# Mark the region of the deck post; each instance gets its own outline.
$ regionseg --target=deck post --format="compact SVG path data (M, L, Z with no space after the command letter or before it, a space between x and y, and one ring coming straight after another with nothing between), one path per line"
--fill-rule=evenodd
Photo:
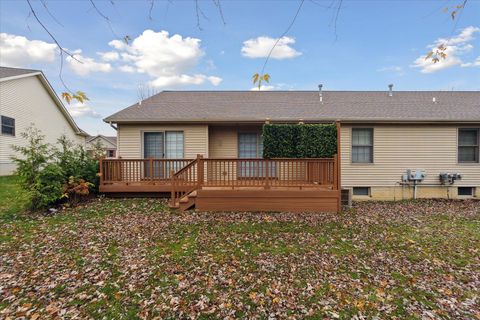
M265 175L265 189L270 189L269 178L269 161L267 158L265 161L266 174Z
M103 158L100 158L99 161L99 182L100 186L99 187L102 185L103 185L104 180L103 173Z
M175 173L174 169L171 169L171 205L174 206L175 204L175 194L176 190L175 185Z
M204 183L204 162L203 155L199 154L197 154L197 167L198 165L197 172L197 186L200 190Z
M338 180L337 184L339 192L338 197L338 211L340 212L342 208L341 205L342 186L341 183L341 131L341 125L340 120L336 120L337 136L337 175L336 179Z
M334 155L334 169L333 186L334 190L338 190L338 153Z
M150 180L153 181L153 157L150 157L149 160L150 164L149 162L150 172Z

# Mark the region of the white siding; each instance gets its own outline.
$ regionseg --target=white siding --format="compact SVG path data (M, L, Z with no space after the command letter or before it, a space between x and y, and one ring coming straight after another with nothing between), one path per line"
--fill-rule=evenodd
M0 175L11 174L14 169L14 166L10 158L14 154L11 145L24 145L25 141L21 138L20 134L33 123L46 137L46 142L53 143L64 133L70 140L83 145L85 144L85 138L77 134L58 107L37 76L31 76L18 79L0 82L0 115L8 116L15 119L15 137L0 134Z
M351 138L352 126L342 125L341 133L342 187L364 186L377 187L393 187L396 182L400 181L401 175L408 169L422 169L426 171L427 177L422 184L439 184L438 174L442 172L457 172L463 174L463 179L454 184L460 186L480 186L480 164L463 164L457 162L457 138L458 126L448 125L384 125L366 126L374 129L374 164L360 164L351 162ZM480 127L479 125L472 127Z
M128 125L122 124L118 126L117 141L118 155L123 158L127 159L138 159L143 157L142 149L143 143L143 132L168 131L184 131L184 158L193 159L199 154L208 157L208 125Z

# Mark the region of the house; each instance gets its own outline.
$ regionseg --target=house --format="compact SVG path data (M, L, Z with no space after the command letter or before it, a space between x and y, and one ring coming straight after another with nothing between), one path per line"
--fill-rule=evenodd
M479 136L480 132L480 92L407 91L395 93L391 87L389 91L263 91L164 91L107 117L104 121L118 127L118 156L123 159L193 159L199 154L204 159L250 159L262 157L262 125L266 123L324 123L339 122L340 168L338 180L342 188L351 190L355 199L395 200L415 197L424 198L455 198L480 196ZM417 173L421 181L412 180L406 176L407 170L412 170L412 176L418 168L424 171ZM220 173L229 176L232 168L223 168ZM112 185L104 185L103 191L115 191ZM134 191L134 186L131 182L123 191ZM449 172L448 179L441 180L440 175ZM185 166L178 163L174 171ZM117 176L119 184L123 178Z
M106 158L117 158L117 137L100 135L96 136L91 136L86 139L86 148L87 152L91 154L95 151L97 147L101 148L104 152Z
M0 146L0 175L8 175L13 173L15 166L11 158L14 154L12 145L22 146L26 143L20 134L33 124L38 129L45 135L45 141L49 143L55 143L60 136L64 135L75 143L85 145L85 138L87 134L79 128L58 97L42 72L38 70L0 67L0 111L1 123Z

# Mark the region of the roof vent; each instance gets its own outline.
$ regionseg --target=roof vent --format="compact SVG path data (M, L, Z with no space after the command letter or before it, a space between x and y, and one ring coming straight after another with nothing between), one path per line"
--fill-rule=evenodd
M393 84L390 84L388 85L389 89L389 96L392 97L393 95Z
M322 104L323 102L323 93L322 88L323 90L323 84L319 84L318 86L319 90L319 100Z
M436 98L437 97L433 97L432 100L433 103L437 103Z

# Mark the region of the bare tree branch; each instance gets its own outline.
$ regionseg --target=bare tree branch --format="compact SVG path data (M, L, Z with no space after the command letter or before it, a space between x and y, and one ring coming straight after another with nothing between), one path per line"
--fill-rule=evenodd
M290 30L294 24L304 3L305 0L301 0L300 4L291 22L287 28L281 35L280 38L279 36L269 52L263 65L260 75L264 75L264 71L273 51L279 42Z
M337 7L336 13L334 19L334 27L335 41L338 40L337 27L337 23L340 12L343 2L343 0L339 0L339 3Z
M199 30L203 30L201 26L200 20L200 16L202 16L205 20L209 20L208 18L201 9L199 5L199 0L195 0L195 9L196 13L197 27Z
M216 6L222 21L225 26L226 24L223 12L222 5L220 0L212 0L215 6Z
M107 26L108 24L110 30L115 37L120 38L116 33L113 28L111 22L111 21L108 16L107 16L100 11L93 0L89 0L91 4L94 9L107 23ZM115 3L111 2L112 5L115 5L113 4Z
M51 13L48 7L47 8L46 0L40 0L40 1L45 9L45 10L54 21L61 26L64 27L64 25L57 20L55 16Z
M152 12L154 8L155 2L155 0L150 0L149 15L149 20L153 20L152 16Z

